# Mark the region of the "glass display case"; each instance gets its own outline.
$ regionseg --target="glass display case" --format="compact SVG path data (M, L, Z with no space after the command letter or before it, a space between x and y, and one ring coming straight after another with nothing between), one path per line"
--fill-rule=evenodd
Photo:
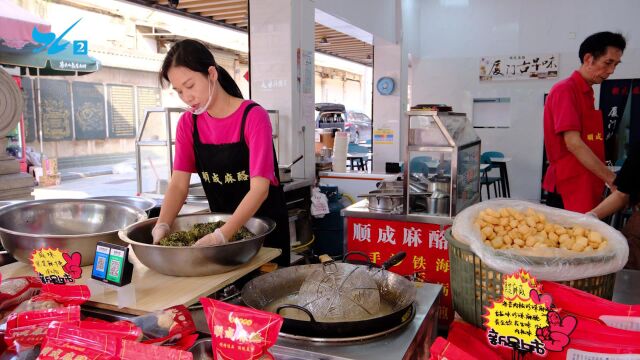
M179 108L152 108L145 111L144 119L139 129L136 141L137 193L160 199L166 191L172 173L175 150L175 138L178 121L185 109ZM200 182L197 174L192 174L191 181L192 188L200 187ZM195 188L189 195L199 192Z
M438 216L453 217L462 210L480 200L480 141L465 113L413 110L406 113L409 121L404 179L405 210L408 215Z

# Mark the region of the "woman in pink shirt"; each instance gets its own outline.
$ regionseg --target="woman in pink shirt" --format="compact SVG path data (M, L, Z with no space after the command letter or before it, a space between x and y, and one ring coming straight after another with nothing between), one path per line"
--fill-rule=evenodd
M271 125L267 112L252 100L244 100L238 86L226 70L217 65L211 52L200 42L188 39L176 43L166 55L160 73L160 80L163 85L168 81L190 109L181 116L176 130L176 146L173 173L163 203L158 221L152 232L154 244L167 235L170 227L182 206L188 194L191 173L198 173L212 212L233 213L225 225L200 239L194 246L213 246L226 243L252 216L268 217L276 222L276 228L265 240L265 245L282 249L282 254L276 261L281 265L289 265L289 242L288 217L282 188L279 183L277 162L273 145Z

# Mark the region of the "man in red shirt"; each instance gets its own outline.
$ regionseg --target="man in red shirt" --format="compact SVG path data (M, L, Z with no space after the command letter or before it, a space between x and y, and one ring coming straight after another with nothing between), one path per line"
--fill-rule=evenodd
M544 110L544 140L547 156L550 163L543 182L543 188L551 193L556 193L560 196L565 209L583 213L590 211L601 201L605 183L611 188L616 175L604 164L604 141L603 120L601 112L594 109L594 95L592 86L601 83L611 75L619 63L626 45L625 39L620 33L600 32L590 36L583 41L579 50L579 55L582 66L568 78L554 85L547 98Z

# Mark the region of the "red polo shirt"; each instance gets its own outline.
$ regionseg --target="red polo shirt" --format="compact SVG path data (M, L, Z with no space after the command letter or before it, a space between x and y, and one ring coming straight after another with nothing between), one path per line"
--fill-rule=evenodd
M592 88L583 78L578 71L574 71L570 77L555 84L552 88L547 97L544 109L544 140L547 157L552 163L565 156L573 156L567 148L563 136L564 131L582 131L582 123L583 115L586 111L594 110L594 93ZM548 171L544 180L543 188L548 191L555 191L556 178L554 171Z

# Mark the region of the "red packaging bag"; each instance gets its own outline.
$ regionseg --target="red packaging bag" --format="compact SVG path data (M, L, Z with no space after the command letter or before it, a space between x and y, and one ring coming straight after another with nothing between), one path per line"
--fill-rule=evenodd
M80 328L75 324L54 322L47 328L46 337L42 345L42 349L38 359L48 360L71 359L86 359L117 360L117 357L122 339L118 338L102 333Z
M112 323L107 322L90 320L90 321L85 320L80 322L80 329L98 332L122 340L131 340L138 341L142 339L143 334L141 329L133 323L125 321L121 321Z
M59 360L63 359L84 360L119 360L118 356L109 355L97 350L76 345L60 339L49 339L47 338L42 345L42 348L38 357L37 360Z
M200 298L207 322L212 335L212 347L215 359L234 360L251 360L260 359L264 354L269 360L274 358L267 350L276 343L284 318L276 314L229 304L208 298Z
M4 311L8 310L39 293L42 283L35 277L18 277L6 279L0 284L0 311Z
M84 285L68 285L46 284L42 286L41 293L34 298L37 300L52 300L64 305L81 305L90 299L91 295L88 286Z
M162 346L155 346L151 344L145 344L127 340L123 340L119 359L124 360L160 359L165 360L193 360L193 354L189 352Z
M19 351L30 348L41 343L45 337L49 325L54 321L61 322L70 322L77 325L80 320L80 307L76 305L67 307L41 310L29 311L18 314L11 314L7 321L7 328L5 336L5 342L9 349L16 349Z
M481 359L496 359L511 360L511 350L506 350L506 348L500 348L491 346L488 341L486 331L464 322L456 320L452 322L446 339L451 343Z
M437 337L433 344L431 345L430 350L430 360L447 360L451 359L460 360L485 360L485 358L475 356L453 343L441 337Z
M599 320L609 326L625 330L640 331L640 305L629 305L616 303L596 296L580 290L553 282L547 281L542 281L543 286L542 291L551 295L556 306L563 311L580 316Z
M70 305L80 305L86 302L90 297L90 292L88 287L84 285L60 285L46 284L41 287L40 293L23 302L10 312L14 314L18 314L27 311L41 310L58 308Z
M185 344L178 341L196 332L196 327L189 311L184 305L179 305L170 308L141 316L128 320L141 329L144 335L142 341L143 343L173 346L179 343L180 349L193 344Z

